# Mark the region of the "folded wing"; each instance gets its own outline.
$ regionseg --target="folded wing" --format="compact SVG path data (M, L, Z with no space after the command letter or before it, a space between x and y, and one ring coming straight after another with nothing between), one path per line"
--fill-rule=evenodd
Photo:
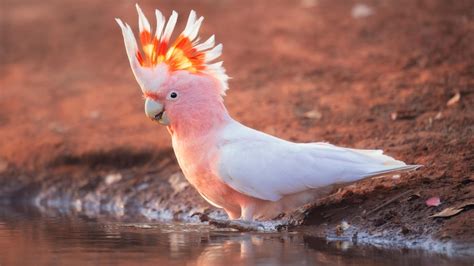
M367 177L386 174L396 171L404 171L417 168L417 165L409 165L385 155L379 150L362 150L343 148L325 143L312 143L302 144L289 142L249 128L236 122L223 130L216 171L221 180L237 191L253 197L265 200L276 201L287 195L304 191L310 189L324 188L330 185L350 183Z

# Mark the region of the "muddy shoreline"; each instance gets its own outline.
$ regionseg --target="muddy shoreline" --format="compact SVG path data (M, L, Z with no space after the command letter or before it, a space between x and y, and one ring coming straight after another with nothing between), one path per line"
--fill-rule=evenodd
M471 256L474 252L472 248L473 237L466 229L471 229L469 220L464 228L452 228L449 223L451 218L429 218L444 207L425 207L424 196L412 188L420 185L415 172L393 180L375 179L344 188L331 196L284 215L273 221L240 226L229 225L225 212L210 206L189 184L180 171L173 157L172 150L155 155L153 160L137 167L117 169L94 161L66 160L61 164L55 163L49 170L42 173L20 173L17 169L9 168L0 175L1 185L0 204L47 215L72 215L94 220L132 222L167 222L176 221L196 223L208 223L218 227L244 231L300 231L309 236L326 239L330 241L343 241L389 248L402 248L421 249L450 256ZM418 209L418 213L414 214L412 208ZM452 231L459 234L448 235Z
M291 141L304 142L325 141L341 146L384 150L387 154L408 163L425 165L419 171L400 176L368 180L342 190L336 195L283 217L294 228L306 228L315 234L352 238L355 234L385 241L415 243L422 248L424 242L474 244L474 211L471 204L452 217L440 218L429 217L447 208L456 208L474 200L474 34L474 3L470 1L365 1L363 10L355 1L281 1L163 1L158 8L155 1L140 1L147 15L156 7L167 15L174 9L184 14L193 9L206 18L202 31L204 38L213 34L224 44L223 63L232 79L225 102L232 116L246 125ZM220 220L226 216L208 205L183 178L175 161L166 129L150 122L143 114L143 102L124 53L120 31L113 18L118 17L136 23L136 15L132 4L88 0L70 4L60 0L36 1L5 1L0 24L0 201L6 204L30 204L44 212L65 212L93 217L110 217L141 220L176 219L198 221L202 213ZM425 201L434 197L441 199L439 206L428 206Z

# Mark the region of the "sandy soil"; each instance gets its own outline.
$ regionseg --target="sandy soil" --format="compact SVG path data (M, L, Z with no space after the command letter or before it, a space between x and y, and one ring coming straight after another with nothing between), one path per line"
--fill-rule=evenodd
M175 8L184 17L191 8L206 18L202 30L203 37L215 34L224 47L225 66L232 78L226 102L231 115L247 125L280 137L298 142L325 141L338 145L360 148L382 148L390 155L410 163L426 165L420 171L399 177L366 181L293 216L294 224L316 225L335 233L342 220L363 231L390 239L418 239L429 236L442 241L474 242L474 212L468 208L452 218L429 218L446 207L457 207L474 199L474 3L470 1L364 1L371 12L360 8L354 14L355 1L304 0L300 1L209 1L141 1L141 6L150 17L154 7L168 14ZM183 180L175 161L166 129L145 119L140 92L129 68L119 29L112 18L119 17L135 26L137 21L133 3L124 1L25 1L3 0L0 5L0 195L3 200L17 202L34 199L37 205L59 206L66 201L77 211L95 214L103 212L124 215L139 209L136 214L150 218L166 215L184 217L194 212L214 212ZM424 201L433 196L441 197L441 205L429 208ZM177 28L183 28L183 18Z

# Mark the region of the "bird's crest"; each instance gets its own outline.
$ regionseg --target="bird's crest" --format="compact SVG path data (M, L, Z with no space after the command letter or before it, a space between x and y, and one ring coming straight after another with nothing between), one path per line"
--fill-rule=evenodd
M137 80L141 85L147 83L141 79L148 78L160 78L158 77L153 77L153 70L164 63L168 66L168 72L183 70L193 73L203 73L208 74L216 78L222 86L222 95L228 88L227 81L229 77L225 74L225 70L222 66L222 62L210 63L221 55L222 51L222 44L215 45L214 39L214 35L201 44L199 41L198 32L204 17L197 18L194 9L190 13L186 26L184 30L172 44L170 39L177 21L178 15L174 10L167 23L165 18L159 10L155 10L157 24L155 32L152 36L150 24L137 3L136 6L139 18L139 37L142 47L142 51L139 50L135 37L129 25L117 18L116 20L122 30L127 54L133 71Z

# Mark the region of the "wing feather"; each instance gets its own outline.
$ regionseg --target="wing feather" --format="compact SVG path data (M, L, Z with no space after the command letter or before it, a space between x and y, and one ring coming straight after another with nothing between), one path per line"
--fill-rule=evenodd
M360 150L344 148L325 143L317 143L299 144L283 140L249 128L235 122L225 128L222 132L219 148L219 158L216 171L221 180L236 190L244 194L264 200L277 201L284 196L304 191L310 189L322 188L330 185L354 182L363 178L395 171L401 171L415 168L418 166L408 166L402 162L385 155L379 150Z

